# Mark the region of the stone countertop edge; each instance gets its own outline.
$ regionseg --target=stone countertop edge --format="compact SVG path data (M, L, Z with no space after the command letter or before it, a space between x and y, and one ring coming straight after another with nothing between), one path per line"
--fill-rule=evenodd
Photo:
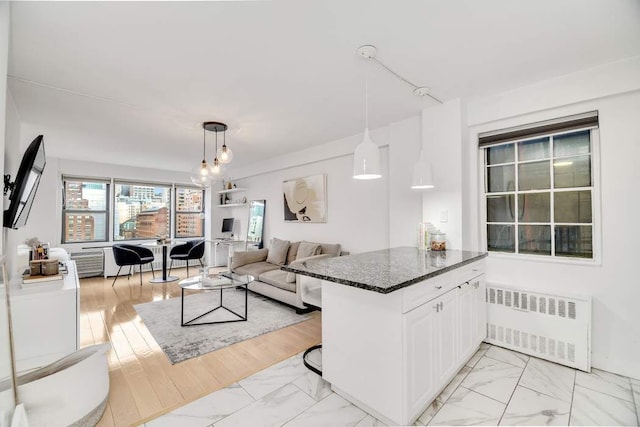
M387 294L422 281L435 277L487 257L489 253L481 253L474 257L457 263L416 277L393 286L387 288L383 288L349 280L324 275L304 270L298 270L287 265L281 266L281 270L337 283L383 294Z

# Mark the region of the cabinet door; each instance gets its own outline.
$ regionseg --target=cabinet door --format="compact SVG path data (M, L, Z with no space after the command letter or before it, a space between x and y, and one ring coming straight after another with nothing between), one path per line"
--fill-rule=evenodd
M458 290L458 295L460 319L458 331L459 335L459 339L460 359L466 360L470 357L477 347L478 328L478 314L477 291L475 287L470 282L465 282Z
M437 362L438 349L436 343L436 336L438 316L436 302L432 301L421 306L406 314L403 318L406 347L405 359L406 363L406 377L407 409L409 414L413 414L423 409L422 406L435 395L437 388L435 369Z
M458 335L458 329L459 321L458 317L457 288L436 299L436 302L440 307L437 317L436 327L437 339L436 347L438 355L437 378L437 383L441 384L451 378L459 368Z
M475 295L474 299L478 315L475 328L474 345L477 345L486 338L487 330L487 324L486 289L485 276L484 274L471 280L469 286L473 288Z

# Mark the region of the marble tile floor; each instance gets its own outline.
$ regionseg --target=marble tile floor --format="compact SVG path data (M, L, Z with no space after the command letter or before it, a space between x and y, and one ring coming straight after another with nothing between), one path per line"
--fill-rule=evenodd
M604 425L638 426L640 417L640 381L620 376L595 369L589 374L498 347L483 343L478 351L431 405L416 421L414 425ZM268 426L304 427L311 426L382 426L387 425L331 391L329 384L305 368L299 354L229 386L146 423L148 427L178 426L191 427Z

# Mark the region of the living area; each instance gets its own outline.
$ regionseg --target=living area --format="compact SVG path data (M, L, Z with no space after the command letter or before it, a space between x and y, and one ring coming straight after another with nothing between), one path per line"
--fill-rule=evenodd
M638 204L635 195L640 80L639 5L631 0L540 2L381 2L4 2L0 3L0 76L0 131L4 173L15 180L24 152L37 135L43 135L47 161L25 226L12 230L5 217L0 253L5 255L8 281L19 281L25 263L16 249L31 237L75 255L96 253L104 259L102 274L77 280L77 349L107 343L108 399L99 425L186 424L350 425L414 423L421 424L493 424L545 423L637 426L640 400L639 332L633 267L638 252L629 228ZM359 396L303 368L303 351L322 343L328 365L325 378L334 378L338 356L335 315L341 291L366 292L357 310L372 293L318 269L375 255L372 271L389 260L402 264L389 249L416 248L423 271L412 284L379 297L391 301L403 292L402 315L412 316L410 292L440 263L453 262L458 251L489 255L481 261L488 319L474 318L484 329L484 342L475 348L460 364L401 417ZM229 270L256 280L232 282L219 293L241 320L222 325L180 326L181 301L187 322L217 303L190 304L196 293L179 285L189 278L204 281L199 258L215 280ZM68 204L73 182L103 185L103 207L90 209L92 236L66 235L68 215L85 215L88 206ZM241 317L266 325L275 316L259 317L261 304L275 305L288 321L220 347L198 349L197 330L212 342L224 327L239 337L250 327ZM136 234L144 223L133 219L147 208L133 203L133 186L145 187L154 209L162 202L165 233ZM109 251L118 242L153 248L153 262L120 272ZM353 338L355 365L374 366L355 356L363 348L386 354L357 319L347 318L342 331ZM171 246L186 240L204 240L204 256L191 261L189 271L176 259L169 274ZM378 179L355 180L359 148L372 142L379 157ZM305 268L334 305L313 311L300 292ZM426 249L418 230L427 223L437 228L447 249L442 256ZM201 188L191 177L202 164L222 167L222 174ZM431 170L433 189L413 189L415 171ZM477 276L465 276L455 287L457 308ZM180 208L179 194L202 194L199 207ZM299 184L315 189L312 206L295 195ZM251 215L253 202L263 203L258 240ZM48 320L40 312L31 311L33 338ZM541 316L561 311L570 324L547 323ZM166 274L178 279L151 283L163 275L162 247L167 250ZM588 360L586 369L570 367L570 355ZM523 348L524 333L536 336L536 348ZM221 163L223 145L234 152L231 163ZM99 192L88 185L85 200L94 203ZM1 412L9 420L19 398ZM462 341L464 328L457 326L450 336ZM201 224L198 231L181 228L177 224ZM400 327L392 335L413 342ZM385 325L377 324L375 333L385 337ZM407 381L405 394L420 389ZM163 345L162 332L175 344ZM271 410L261 419L258 406ZM456 280L469 272L463 264ZM391 377L391 366L378 371Z

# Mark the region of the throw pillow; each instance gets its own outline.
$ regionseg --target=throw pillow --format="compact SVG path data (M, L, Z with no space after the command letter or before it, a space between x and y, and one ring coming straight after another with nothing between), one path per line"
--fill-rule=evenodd
M320 245L317 243L302 241L298 248L296 259L300 259L309 257L317 254L320 249Z
M289 264L295 260L297 256L298 246L299 248L300 242L298 241L296 242L292 242L290 245L287 255L287 260L286 264Z
M273 264L280 265L285 264L288 250L290 245L290 241L286 240L282 240L275 238L273 238L270 245L268 255L266 261Z

